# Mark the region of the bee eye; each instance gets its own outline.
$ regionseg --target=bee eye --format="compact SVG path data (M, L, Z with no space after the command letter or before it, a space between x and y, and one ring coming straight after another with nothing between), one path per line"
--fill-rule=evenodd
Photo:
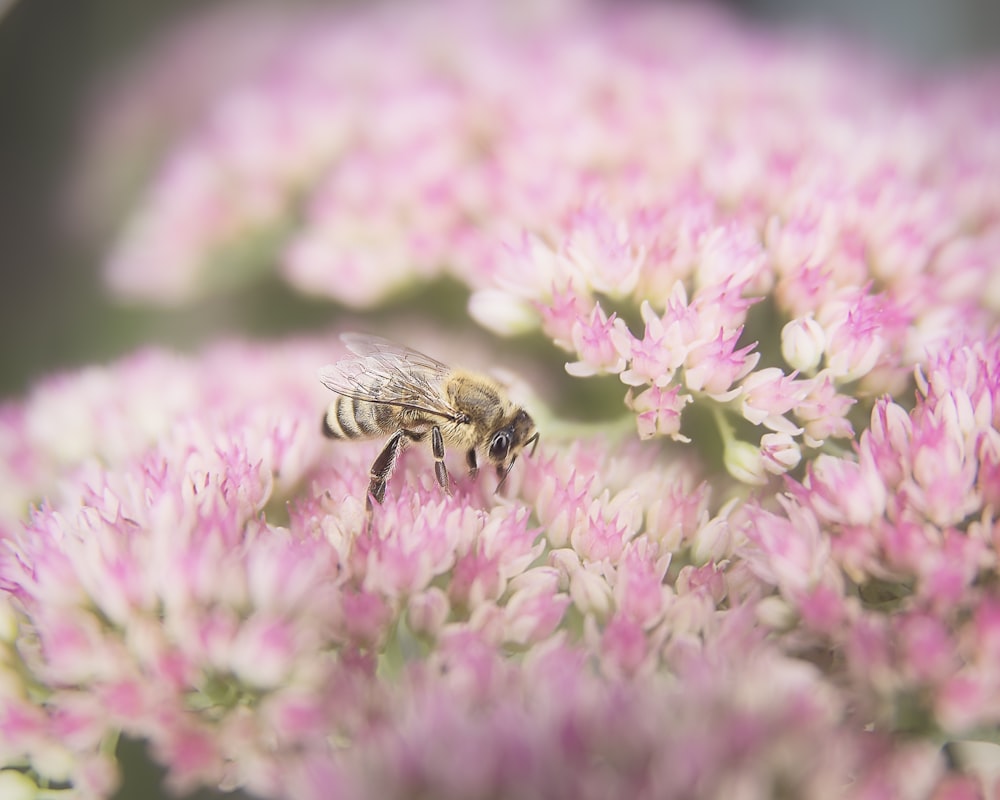
M509 434L505 432L501 432L496 435L491 442L489 449L490 458L495 461L502 461L506 459L510 446L510 438Z

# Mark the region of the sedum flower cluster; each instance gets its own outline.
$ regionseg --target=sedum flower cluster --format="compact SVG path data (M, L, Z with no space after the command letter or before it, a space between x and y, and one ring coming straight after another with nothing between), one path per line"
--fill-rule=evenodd
M1000 731L1000 330L1000 121L995 68L931 82L837 43L749 30L715 13L664 6L454 4L290 13L276 32L267 13L230 17L244 45L267 27L267 45L240 55L238 75L191 100L195 122L169 147L108 262L110 289L129 300L179 304L274 268L293 287L362 310L445 275L469 289L469 316L495 334L536 332L569 354L566 382L616 376L623 401L599 411L628 419L628 433L586 433L537 399L526 402L542 433L537 453L520 459L499 494L492 476L455 475L451 496L436 486L430 452L411 446L391 480L384 504L365 514L369 470L382 442L325 442L318 421L329 398L315 372L343 351L334 334L266 343L220 342L188 357L147 349L106 365L49 377L0 409L0 792L9 797L111 798L122 777L115 753L122 736L144 741L176 793L211 787L281 798L964 798L997 792ZM167 64L187 53L196 25L162 49ZM405 341L461 365L471 350Z

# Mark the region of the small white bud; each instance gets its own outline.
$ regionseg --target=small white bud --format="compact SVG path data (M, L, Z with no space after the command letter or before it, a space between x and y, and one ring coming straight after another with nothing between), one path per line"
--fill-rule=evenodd
M799 446L792 436L786 433L770 433L762 436L760 446L764 469L770 473L777 475L783 474L795 468L801 460L801 451Z
M692 561L698 565L721 561L728 555L732 538L727 519L720 517L714 517L699 529L695 534L692 541L691 552Z
M781 344L782 354L786 362L793 368L805 373L811 373L818 366L823 355L826 341L825 333L817 321L810 316L806 316L788 322L783 328L781 334Z

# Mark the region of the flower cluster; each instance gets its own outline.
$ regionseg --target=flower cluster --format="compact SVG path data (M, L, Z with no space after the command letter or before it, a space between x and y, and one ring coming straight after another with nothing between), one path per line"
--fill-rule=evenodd
M330 348L317 343L307 347L272 348L266 357L252 347L236 342L216 345L196 364L164 350L149 349L137 352L113 368L97 366L44 379L34 386L23 403L8 403L0 407L0 492L0 524L16 524L32 504L59 491L61 479L75 474L85 465L102 464L114 467L142 453L181 424L201 427L200 437L211 438L213 428L227 424L241 414L250 415L242 423L260 430L276 429L281 437L269 446L268 457L306 461L319 451L307 433L290 430L280 416L291 408L301 413L319 407L325 391L309 380L317 364L328 358ZM295 480L298 467L282 471L281 483ZM264 380L257 372L259 359L265 359L269 376Z
M878 401L853 457L822 456L810 465L802 482L791 482L779 509L750 511L748 560L758 574L778 588L780 596L769 603L772 622L780 629L796 618L795 636L844 653L845 680L853 681L872 718L898 730L922 729L930 721L954 736L980 737L1000 725L1000 674L996 671L994 645L1000 600L994 581L1000 561L995 516L1000 340L996 337L959 345L933 355L918 374L919 399L910 413L889 399Z
M978 595L957 591L952 607L943 603L951 572L962 571L967 589L976 574L940 559L918 606L898 620L854 603L844 589L851 563L838 544L845 534L886 511L885 494L843 505L859 494L834 491L833 480L861 480L855 461L815 462L802 489L785 500L788 520L747 500L722 501L691 454L668 458L636 441L614 445L604 439L548 443L516 466L499 497L487 477L457 477L451 497L439 491L427 452L407 450L383 504L366 516L364 495L378 442L324 444L316 422L322 399L311 372L296 369L325 349L322 342L291 342L277 347L219 345L197 361L151 352L102 369L107 384L125 389L143 378L188 379L192 391L172 408L174 421L153 437L139 427L117 429L130 446L57 467L59 490L32 511L20 529L5 525L0 580L4 595L4 685L0 737L3 764L29 766L20 782L70 783L80 797L109 797L118 776L109 745L121 734L144 740L178 792L206 785L286 797L407 797L423 791L441 797L698 795L722 798L744 786L764 797L785 786L804 798L915 796L970 778L949 771L931 743L896 741L883 714L905 708L897 681L940 681L932 718L957 734L994 721L995 708L979 701L992 690L991 629L998 600L984 596L954 640L969 666L956 676L945 625ZM927 408L962 381L979 409L993 401L975 372L993 353L972 346L935 365L925 382ZM27 418L72 396L93 370L52 379L13 411ZM801 655L823 636L849 653L844 676ZM221 363L249 380L212 381ZM104 410L100 403L79 410L95 426ZM940 545L973 557L990 549ZM976 441L993 428L982 410Z
M380 442L325 442L318 421L328 399L315 370L336 356L334 339L215 345L190 358L154 350L45 380L0 413L0 789L70 788L81 797L109 798L119 778L113 748L120 734L143 740L177 792L210 785L275 798L675 797L964 798L1000 788L972 768L959 742L996 739L1000 710L997 502L1000 498L1000 347L996 271L1000 206L995 74L920 84L842 45L750 32L713 12L664 6L458 3L291 14L226 78L199 88L201 120L172 147L114 251L107 275L119 295L173 303L248 277L273 260L290 285L360 308L445 273L470 288L469 314L493 333L538 330L572 357L566 381L617 375L639 436L586 435L530 403L542 437L537 454L520 459L499 492L491 476L467 477L451 452L452 494L439 490L427 447L406 449L382 503L366 513L365 494ZM419 348L475 367L468 343L438 350ZM243 18L244 45L269 16Z
M997 245L996 149L995 82L987 75L914 88L875 60L815 41L757 40L713 13L654 8L553 7L532 17L525 8L458 3L445 7L420 5L324 23L311 15L289 26L287 52L264 56L237 86L206 100L202 124L175 146L123 235L107 270L117 292L157 302L182 301L239 276L250 278L272 252L293 286L355 306L371 306L403 286L448 272L473 290L471 314L490 329L510 334L539 324L554 343L572 352L571 375L618 374L641 435L684 439L683 410L694 403L715 415L731 474L756 485L794 469L827 441L854 436L850 412L857 400L906 390L912 368L945 330L960 324L985 332L998 305L991 255Z

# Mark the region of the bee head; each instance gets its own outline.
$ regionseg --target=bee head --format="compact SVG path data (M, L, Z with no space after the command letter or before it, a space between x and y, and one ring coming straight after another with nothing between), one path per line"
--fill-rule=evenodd
M501 486L518 455L525 446L532 444L532 453L539 437L533 420L523 409L519 409L511 421L506 425L493 432L489 438L487 446L487 455L496 468L501 479Z

